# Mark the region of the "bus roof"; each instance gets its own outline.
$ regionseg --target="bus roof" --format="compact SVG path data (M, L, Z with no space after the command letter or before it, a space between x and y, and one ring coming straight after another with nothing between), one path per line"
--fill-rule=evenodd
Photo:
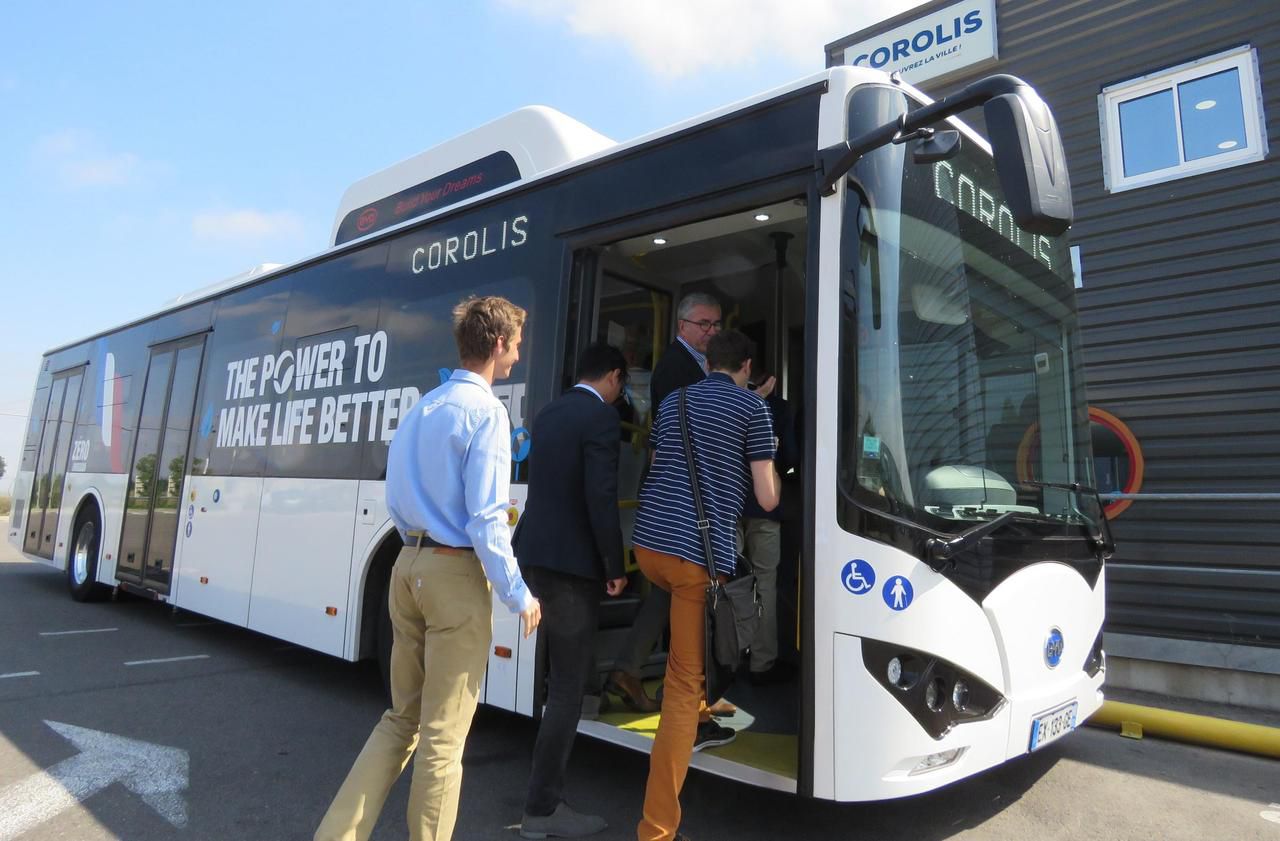
M355 182L344 192L336 216L332 240L346 215L377 196L397 195L396 191L441 174L441 168L453 164L455 171L462 155L474 162L478 149L467 149L466 140L478 137L486 142L481 151L511 154L518 166L525 162L519 178L380 229L285 264L265 263L220 281L183 293L159 308L130 321L45 351L48 355L249 284L311 262L331 252L343 250L370 237L381 236L450 211L454 211L492 195L678 134L756 105L838 77L847 86L870 83L887 83L890 77L882 71L862 67L840 66L826 69L778 87L623 142L615 142L570 117L546 106L528 106L516 111ZM525 135L500 140L494 132L503 128L524 130ZM901 87L928 101L908 85Z
M462 191L449 191L450 182L435 187L434 182L454 174L460 179L475 175L469 168L496 154L507 154L515 166L515 177L504 182L525 181L545 172L615 146L616 142L563 113L545 106L527 106L519 109L356 181L342 195L334 221L330 246L341 244L342 223L354 212L374 207L377 202L409 191L414 194L400 204L410 204L421 188L434 187L433 194L445 192L462 195ZM417 203L396 216L396 222L419 217L434 209L458 203L446 195L431 202Z

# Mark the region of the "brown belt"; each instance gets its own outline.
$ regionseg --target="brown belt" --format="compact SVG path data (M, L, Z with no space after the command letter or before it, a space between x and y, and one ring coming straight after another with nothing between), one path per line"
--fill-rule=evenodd
M438 554L463 556L474 554L474 550L470 547L465 548L449 546L435 541L425 531L407 531L406 536L406 547L429 549Z

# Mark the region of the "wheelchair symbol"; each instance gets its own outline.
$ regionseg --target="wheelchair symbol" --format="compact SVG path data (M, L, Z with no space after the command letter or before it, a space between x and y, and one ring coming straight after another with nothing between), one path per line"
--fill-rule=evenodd
M874 570L868 562L861 559L854 559L844 566L841 575L842 584L846 590L855 595L862 595L873 589L876 578Z

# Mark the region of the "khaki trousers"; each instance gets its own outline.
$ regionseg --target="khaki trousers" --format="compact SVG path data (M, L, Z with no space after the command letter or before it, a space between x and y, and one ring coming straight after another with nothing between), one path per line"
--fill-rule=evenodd
M638 841L663 841L674 838L682 819L679 797L689 767L700 717L699 710L705 705L704 644L704 619L706 592L709 582L706 568L674 556L656 552L637 546L634 550L641 569L652 583L671 594L670 623L670 640L660 720L651 755L642 818L637 830Z
M407 812L409 836L414 841L448 841L454 832L462 774L462 755L479 697L492 637L490 587L477 556L468 550L405 547L399 554L391 574L389 606L394 635L391 663L391 705L372 732L315 834L316 841L363 841L369 838L389 791L411 758L415 758Z

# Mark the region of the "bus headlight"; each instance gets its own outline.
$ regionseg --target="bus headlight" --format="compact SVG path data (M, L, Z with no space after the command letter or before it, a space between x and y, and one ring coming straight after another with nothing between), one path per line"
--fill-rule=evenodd
M935 678L927 685L924 698L926 706L931 710L938 712L942 710L942 700L945 695L946 687L942 678Z
M925 664L921 659L908 655L890 657L885 669L885 676L888 684L900 690L909 690L916 686L921 676Z
M909 776L913 776L953 765L964 753L968 748L961 747L926 756L909 772Z
M941 739L956 724L991 719L1006 701L1000 692L977 676L944 659L896 644L862 638L862 654L864 666L877 682L891 692L893 696L934 739Z

